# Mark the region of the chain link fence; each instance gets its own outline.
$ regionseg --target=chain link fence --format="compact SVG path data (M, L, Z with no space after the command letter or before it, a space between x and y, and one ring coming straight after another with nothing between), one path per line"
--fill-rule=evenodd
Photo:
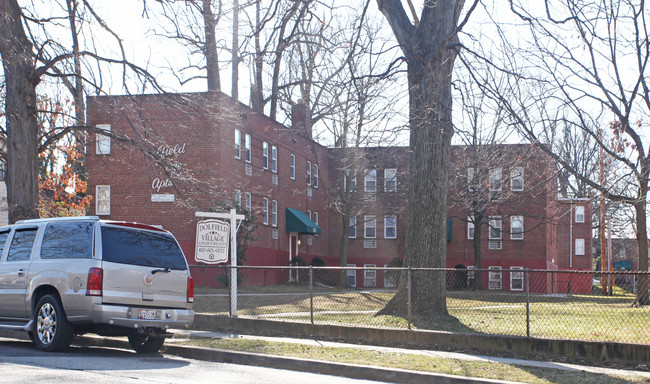
M636 306L636 294L640 278L648 279L648 272L617 272L605 274L582 271L528 270L523 268L453 269L302 267L237 267L239 285L235 293L227 286L232 267L193 266L192 271L196 283L194 308L197 313L283 321L375 327L427 329L454 332L463 332L565 339L624 342L650 344L650 306ZM429 281L443 279L446 290L446 306L449 316L419 316L411 304L418 294L412 287L412 280ZM395 294L399 283L403 285L404 312L397 316L382 314L382 310Z

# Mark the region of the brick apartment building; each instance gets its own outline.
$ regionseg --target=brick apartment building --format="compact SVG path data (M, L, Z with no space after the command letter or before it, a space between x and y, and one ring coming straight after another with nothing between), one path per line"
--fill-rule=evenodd
M294 108L291 127L284 126L221 93L182 94L90 97L88 101L88 124L110 132L110 136L90 134L87 152L88 188L96 203L88 212L107 219L144 222L161 225L175 234L189 261L193 265L197 218L194 212L205 211L221 202L235 202L256 214L258 226L246 253L247 265L284 266L297 257L309 264L316 256L332 266L339 265L341 249L346 249L348 266L377 266L377 271L349 273L349 281L358 286L384 286L382 267L403 256L406 230L406 190L408 183L408 148L401 147L353 149L327 148L312 141L305 107L299 104ZM554 179L555 166L548 158L529 145L501 146L491 161L480 160L481 168L467 166L468 147L455 147L451 153L455 169L451 172L448 235L448 267L473 267L472 229L466 211L468 180L488 180L486 192L491 195L485 205L486 225L481 225L482 267L494 270L485 274L484 284L494 289L519 290L519 274L501 273L498 268L591 269L591 204L585 201L558 200ZM244 284L268 284L284 282L278 272L248 271ZM198 285L215 285L215 269L195 266L192 272ZM568 282L554 281L538 289L542 292L564 291Z

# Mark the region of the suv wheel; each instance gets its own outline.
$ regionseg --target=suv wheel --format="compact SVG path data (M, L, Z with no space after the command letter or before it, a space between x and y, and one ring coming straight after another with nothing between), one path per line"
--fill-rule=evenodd
M54 295L45 295L37 303L34 314L35 324L33 335L34 341L37 347L42 350L50 352L67 350L72 340L74 334L72 325L68 322L62 306L58 297Z
M128 336L128 340L131 347L139 354L154 353L158 352L164 344L165 338L163 337L148 335L146 334L132 333Z

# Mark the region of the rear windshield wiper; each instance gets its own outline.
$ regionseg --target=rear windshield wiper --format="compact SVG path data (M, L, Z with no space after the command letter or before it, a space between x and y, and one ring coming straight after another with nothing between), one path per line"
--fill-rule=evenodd
M156 269L151 272L153 274L151 275L158 273L156 272L161 272L168 273L172 270L171 269L170 267L167 267L163 269Z

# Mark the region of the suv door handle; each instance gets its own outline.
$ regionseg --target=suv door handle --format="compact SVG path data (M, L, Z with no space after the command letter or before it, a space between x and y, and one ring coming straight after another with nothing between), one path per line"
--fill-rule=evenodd
M24 277L25 273L24 268L23 270L22 268L18 270L18 276L22 277L23 275Z

